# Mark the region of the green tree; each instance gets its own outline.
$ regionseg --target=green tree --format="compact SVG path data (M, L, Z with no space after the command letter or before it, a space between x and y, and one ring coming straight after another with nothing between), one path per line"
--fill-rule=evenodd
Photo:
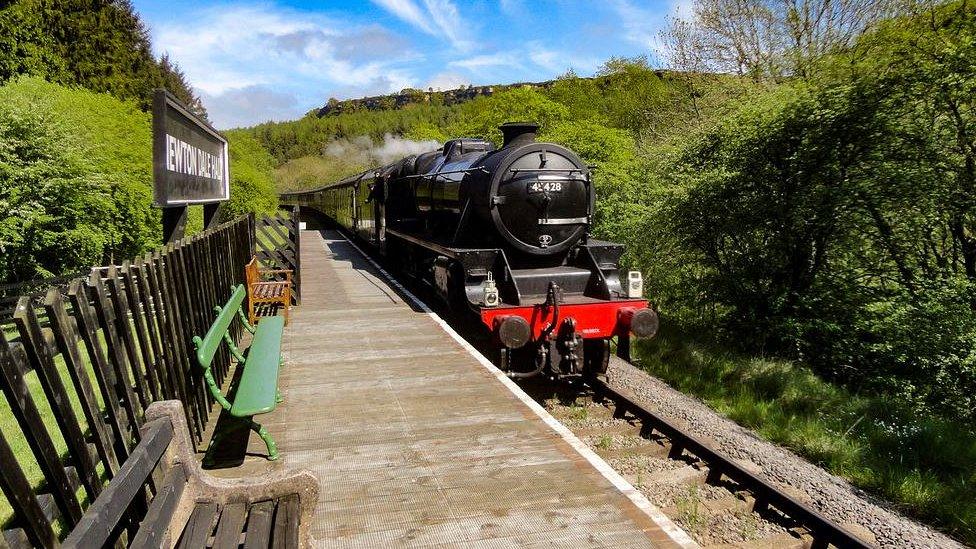
M164 85L190 105L203 111L199 100L177 67L167 57L157 61L153 56L148 32L129 0L17 0L0 6L0 83L21 75L35 75L63 85L78 85L95 91L109 93L119 98L134 100L144 109L150 108L153 89Z
M515 88L488 96L483 96L462 104L457 121L449 127L448 133L453 136L467 136L488 138L500 144L502 138L497 126L510 121L529 121L539 123L543 128L569 118L569 110L563 105L547 98L544 94L534 89L526 88Z
M0 221L0 280L19 281L76 271L99 261L108 242L107 231L102 231L102 222L111 210L108 185L103 175L90 170L79 150L71 145L62 127L35 108L15 108L0 102L0 208L6 213Z
M229 146L231 178L231 199L222 206L222 216L231 217L251 212L272 213L277 209L278 203L274 182L273 159L255 138L242 132L226 132Z
M962 1L891 21L863 39L875 52L851 64L850 55L824 59L823 79L787 86L758 98L686 149L662 170L679 191L662 225L673 230L672 246L686 250L682 257L698 266L684 284L701 290L683 304L689 309L708 302L723 327L748 349L771 351L806 360L821 372L861 386L895 392L925 408L972 420L976 387L976 314L974 236L976 229L974 111L976 9Z
M9 155L0 165L0 194L10 214L3 218L3 261L11 265L2 274L7 281L66 273L98 264L119 261L137 256L158 245L161 237L160 213L152 204L152 170L151 117L134 103L82 89L59 86L36 78L21 78L0 87L0 99L9 127L0 143ZM231 172L231 200L225 209L229 216L250 211L273 213L278 203L272 180L272 157L251 137L230 132ZM70 244L78 249L67 251L61 247ZM58 229L71 230L60 236Z

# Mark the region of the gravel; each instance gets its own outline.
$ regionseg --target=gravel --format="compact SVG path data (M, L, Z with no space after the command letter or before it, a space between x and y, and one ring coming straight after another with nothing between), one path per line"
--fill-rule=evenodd
M658 379L614 357L608 370L608 379L611 386L627 389L652 410L679 423L694 435L713 441L717 448L728 456L741 461L766 479L784 487L829 518L845 526L854 525L871 533L880 547L910 547L941 548L964 547L958 542L931 528L907 518L888 508L886 504L791 452L767 441L714 411L701 401L673 389ZM728 524L736 523L736 518L723 518ZM709 523L704 530L714 527L725 530Z
M608 460L609 465L616 471L621 474L630 477L635 477L639 474L646 474L680 469L688 465L683 461L657 457L646 455L636 454Z
M636 448L653 444L654 442L635 435L608 435L593 435L582 437L583 441L593 448L606 451L624 449Z
M763 539L767 539L779 534L787 534L787 530L778 525L760 518L753 513L732 511L731 510L713 514L697 514L691 510L680 513L672 519L681 527L694 535L695 539L701 546L705 547L716 544L731 544Z

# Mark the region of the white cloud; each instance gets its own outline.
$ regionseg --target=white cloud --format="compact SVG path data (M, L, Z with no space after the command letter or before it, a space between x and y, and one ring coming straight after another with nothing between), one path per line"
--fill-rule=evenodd
M348 93L386 93L410 86L416 79L410 71L398 66L419 57L410 51L404 39L378 25L358 26L330 19L321 15L267 5L251 5L201 9L185 19L164 22L153 27L154 43L158 53L167 52L178 62L190 81L201 94L215 124L220 127L256 122L290 113L301 114L341 91ZM290 98L292 106L285 106L285 97Z
M450 72L444 72L434 75L423 87L423 89L431 88L442 91L456 89L471 84L471 80L461 74Z
M520 14L523 10L522 0L500 0L499 5L500 9L505 13L509 15L516 15Z
M449 0L424 0L425 5L430 15L434 22L448 40L455 45L460 45L467 49L470 45L467 40L462 38L465 28L465 24L460 15L458 8Z
M384 8L403 20L431 35L435 35L436 31L427 17L427 16L413 0L373 0L373 2Z
M211 119L218 122L218 127L225 128L247 126L258 122L296 119L305 113L293 94L278 92L266 86L258 85L227 90L215 96L202 91L201 98L208 107L208 113Z
M646 8L636 6L628 0L609 0L609 4L617 14L621 22L624 38L628 41L644 48L650 52L656 52L659 46L658 37L664 19Z
M498 52L500 53L479 55L449 62L447 66L471 70L475 70L493 67L506 67L521 68L522 64L518 57L510 52Z
M416 28L430 35L447 40L455 47L464 51L469 51L473 46L473 42L464 34L471 27L463 20L457 7L452 0L422 0L423 8L412 0L372 0L375 3Z
M537 41L531 41L522 49L486 54L450 61L447 67L468 71L476 75L479 81L485 78L505 78L509 80L532 79L542 80L557 77L571 68L581 74L587 74L594 71L604 60L596 57L574 55L568 52L552 49Z

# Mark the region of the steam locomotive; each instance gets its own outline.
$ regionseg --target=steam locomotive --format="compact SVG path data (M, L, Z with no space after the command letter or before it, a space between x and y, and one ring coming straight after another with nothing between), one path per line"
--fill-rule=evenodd
M492 337L498 366L516 378L545 374L558 377L599 375L607 370L611 338L618 337L618 353L629 353L630 336L649 337L657 333L658 317L642 297L640 273L630 273L622 283L618 265L624 246L589 238L596 197L589 169L574 152L557 144L536 142L537 124L508 122L500 127L505 141L499 149L487 140L467 138L449 140L442 149L409 157L310 191L282 194L281 203L316 209L387 259L396 269L431 286L453 311L473 313Z

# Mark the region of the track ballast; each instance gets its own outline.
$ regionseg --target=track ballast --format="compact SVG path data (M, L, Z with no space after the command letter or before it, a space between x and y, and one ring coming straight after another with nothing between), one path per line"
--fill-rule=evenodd
M542 381L526 384L526 390L544 404L548 410L647 496L703 546L724 546L746 544L750 547L867 547L871 545L781 489L765 480L666 418L642 405L627 390L610 386L603 379L592 379L584 386Z

